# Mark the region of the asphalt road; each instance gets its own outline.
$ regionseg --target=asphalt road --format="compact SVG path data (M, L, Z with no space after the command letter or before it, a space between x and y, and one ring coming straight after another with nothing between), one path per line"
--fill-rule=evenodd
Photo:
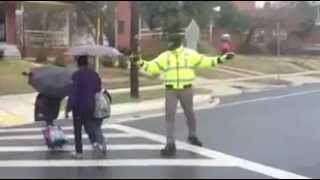
M106 125L104 131L109 138L109 152L106 159L99 159L92 155L89 146L85 154L84 160L73 160L67 151L55 152L48 152L43 143L38 125L31 125L10 129L0 129L0 170L1 178L250 178L320 178L320 148L319 144L320 140L320 110L320 85L310 85L301 87L294 87L270 91L223 98L220 105L216 107L197 111L198 125L198 133L205 146L201 148L188 145L185 141L187 133L186 125L183 114L177 114L178 155L172 158L163 158L158 154L165 141L164 121L163 117L147 118L121 124ZM70 135L71 143L67 150L72 150L72 128L70 122L66 122L64 127L66 134Z

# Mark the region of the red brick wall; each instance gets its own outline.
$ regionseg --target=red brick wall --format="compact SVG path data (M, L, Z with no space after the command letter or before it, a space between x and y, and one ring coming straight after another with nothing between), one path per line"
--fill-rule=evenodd
M166 50L167 43L160 39L159 40L159 36L151 36L147 37L144 37L141 42L142 52L143 55L150 56L158 55L159 54L165 50ZM245 36L240 33L241 32L235 31L229 31L222 28L215 28L213 31L213 41L212 46L216 48L218 48L220 44L220 39L221 35L225 33L229 33L231 35L232 39L232 47L233 51L238 52L242 43L243 43ZM207 29L203 30L202 30L201 34L202 34L201 38L204 40L209 42L209 34Z
M116 12L116 16L118 21L124 21L124 31L122 34L118 34L117 41L118 47L121 48L126 48L130 49L130 44L131 44L130 40L131 28L131 2L127 1L118 1L117 4Z
M56 57L60 55L62 55L66 52L67 48L27 48L25 49L26 53L25 56L28 57L37 57L37 54L40 52L46 52L47 54L47 56Z
M245 12L250 12L248 13L255 11L256 7L255 9L255 1L233 1L234 6L240 11Z
M142 54L148 56L148 57L157 55L166 50L167 45L168 44L157 37L154 38L145 38L141 40L141 44Z
M16 14L15 16L16 5L12 3L10 3L6 5L6 39L8 44L15 44L16 42L16 27L17 29L16 24Z
M118 20L121 20L125 22L125 28L124 26L125 32L122 34L118 34L118 38L117 39L119 48L129 48L130 50L130 44L131 22L131 3L128 1L118 1L117 4L116 16ZM165 46L166 45L157 38L147 38L142 40L141 44L142 50L144 54L157 54L162 51ZM252 13L256 10L254 1L233 1L234 4L238 10L246 12ZM238 50L242 40L242 35L238 32L233 32L228 32L232 36L233 44L235 50ZM213 34L214 34L215 43L214 44L215 47L218 47L220 35L227 32L222 29L215 29Z
M311 44L320 44L320 30L316 30L314 31L306 37L303 39L304 43Z

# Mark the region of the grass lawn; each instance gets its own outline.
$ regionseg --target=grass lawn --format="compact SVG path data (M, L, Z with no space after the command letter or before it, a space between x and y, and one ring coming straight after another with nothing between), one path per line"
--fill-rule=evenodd
M289 62L296 65L301 67L307 70L315 71L319 71L320 69L320 57L318 56L295 56L297 57L293 57L287 62Z
M14 94L29 93L34 92L33 88L32 87L28 85L26 77L21 75L21 73L25 71L29 71L33 66L33 65L27 62L19 60L3 60L5 61L0 61L0 95Z
M223 65L227 67L239 68L245 70L260 72L266 74L278 74L278 73L282 74L302 72L306 71L315 70L320 70L320 57L319 59L308 57L281 57L261 56L257 56L237 55L233 60L225 62ZM239 76L232 74L215 70L214 68L211 69L205 69L197 70L197 74L203 77L210 79L224 79L235 78Z
M101 68L100 75L101 77L104 81L104 86L109 89L124 88L129 88L130 86L130 72L127 70L116 68L103 68L102 70ZM143 74L140 74L139 79L140 86L147 86L158 85L162 84L162 81L159 79L154 77L150 77Z
M226 79L235 78L239 77L239 76L225 72L223 72L216 70L213 68L211 69L198 69L196 70L196 74L202 77L209 79Z
M110 89L126 88L130 88L130 83L129 78L128 80L122 81L108 82L108 81L102 84L105 86L105 88ZM140 78L140 79L139 83L140 87L149 86L158 85L162 84L162 81L160 80L151 80L143 78Z
M288 62L289 58L285 57L277 57L257 56L251 56L237 55L235 59L227 62L224 65L232 67L250 70L260 72L267 74L288 73L293 73L302 72L306 70L306 69L293 63Z
M102 78L108 79L119 78L128 77L129 75L129 74L128 70L117 68L101 68L99 73Z

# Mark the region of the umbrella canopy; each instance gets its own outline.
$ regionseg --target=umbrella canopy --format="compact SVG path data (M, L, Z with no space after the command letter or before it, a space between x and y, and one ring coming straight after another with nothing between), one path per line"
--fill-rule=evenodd
M33 68L31 71L31 75L29 75L29 84L36 90L41 93L51 97L57 97L62 98L68 95L69 88L72 82L72 74L75 71L67 68L51 66L48 66L46 67Z
M66 53L67 55L76 56L86 55L91 56L108 56L113 57L122 55L118 50L114 48L109 46L93 45L83 45L81 46L73 47L69 49Z

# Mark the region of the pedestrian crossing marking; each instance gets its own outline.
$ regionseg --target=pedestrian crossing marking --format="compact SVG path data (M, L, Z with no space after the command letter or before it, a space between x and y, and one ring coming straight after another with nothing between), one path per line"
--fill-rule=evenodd
M270 177L281 179L310 179L310 178L303 176L290 172L283 170L275 168L243 159L220 152L209 149L202 147L197 147L181 141L176 141L176 145L179 147L194 153L210 158L215 159L223 164L228 165L231 167L238 167L255 172L266 175ZM115 124L109 126L125 132L135 134L160 143L165 143L166 139L164 136L146 131L126 126Z
M40 135L28 135L10 136L0 136L0 141L5 140L13 140L11 139L18 140L41 140L43 139L43 135L39 134ZM131 138L136 137L135 135L123 133L105 133L105 137L108 138ZM70 135L65 135L67 139L73 139L74 135ZM85 134L83 137L84 138L88 138Z
M138 166L142 167L159 166L179 166L186 167L190 166L195 167L193 166L210 167L230 167L230 164L226 164L226 163L213 160L199 160L177 159L131 159L119 160L112 159L108 160L20 160L0 161L0 167L111 167L134 167Z
M40 132L45 128L41 127L33 127L31 128L12 128L0 129L0 133L6 133L11 132L9 133L24 132ZM62 128L64 129L62 130L73 130L73 127L71 126L67 126ZM113 129L113 128L108 126L104 126L103 129Z
M146 144L124 144L119 145L111 144L112 145L108 145L108 150L112 151L119 150L159 150L164 147L162 146L164 145ZM48 151L48 147L46 146L0 146L0 152L39 152ZM75 146L67 145L62 149L58 149L57 151L73 151L74 147ZM83 150L87 151L92 149L92 146L90 145L84 145L83 148Z
M201 147L197 147L177 140L177 149L190 152L202 156L202 158L191 159L186 158L180 159L138 159L134 158L126 159L108 159L90 160L86 159L80 160L56 159L17 160L0 160L0 167L9 167L13 168L20 167L31 167L35 168L40 167L163 167L167 166L190 167L236 167L259 173L270 177L277 178L302 179L308 179L308 178L297 174L282 170L260 164L212 150ZM122 125L118 124L105 124L102 129L112 129L122 132L120 133L106 133L107 137L121 138L132 137L129 139L138 138L142 138L159 143L157 144L108 144L108 150L113 151L132 151L159 150L164 147L166 140L164 136L150 132ZM47 151L47 146L4 146L4 145L0 147L0 153L14 152L18 153L25 152L42 152ZM10 129L0 129L0 140L15 140L24 139L37 140L43 138L41 134L37 135L11 135L1 136L1 132L4 133L10 132ZM40 130L43 128L22 128L24 131L18 128L12 129L15 132L36 132L36 130ZM69 145L68 145L61 151L72 151L74 147ZM84 150L87 151L93 148L89 145L84 145ZM62 129L70 129L73 128L69 126ZM69 134L66 137L71 138L74 136Z

